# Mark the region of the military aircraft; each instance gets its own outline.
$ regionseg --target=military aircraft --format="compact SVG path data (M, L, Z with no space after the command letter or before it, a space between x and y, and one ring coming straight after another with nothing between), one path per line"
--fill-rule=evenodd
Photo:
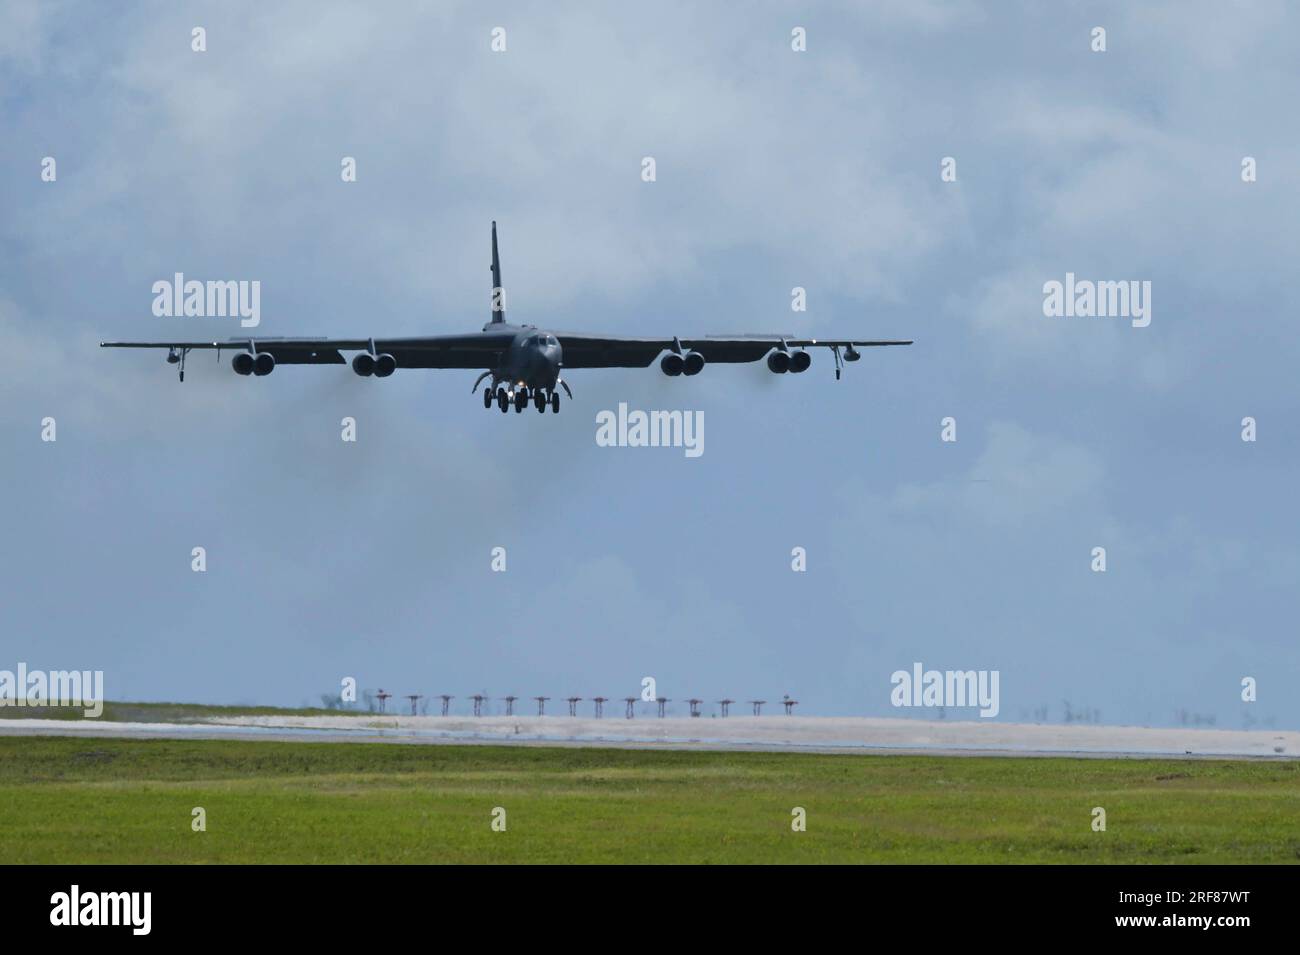
M560 410L560 387L572 400L572 392L560 373L589 368L645 368L659 358L660 369L668 376L695 376L709 363L748 363L766 357L768 368L775 373L802 373L811 365L810 347L827 347L833 352L837 380L845 363L860 359L859 346L911 345L911 341L884 340L800 339L785 335L706 336L701 338L625 337L560 332L506 323L496 223L492 223L492 270L493 290L490 321L477 333L408 338L359 338L355 339L242 337L210 342L101 342L101 348L168 348L167 362L179 365L179 380L183 382L186 355L193 350L233 351L231 366L238 375L266 376L280 365L345 365L344 351L358 352L350 362L356 375L386 378L398 369L483 369L470 392L475 393L486 378L492 381L483 393L484 407L521 412L531 402L539 412Z

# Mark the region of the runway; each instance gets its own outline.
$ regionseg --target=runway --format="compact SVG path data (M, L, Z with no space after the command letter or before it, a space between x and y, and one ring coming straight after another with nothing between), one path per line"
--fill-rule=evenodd
M558 746L707 750L964 755L1118 757L1224 758L1285 760L1300 757L1300 732L1281 730L1238 730L939 721L875 718L795 716L603 719L559 716L488 717L388 716L361 714L342 716L256 716L169 723L78 720L0 719L0 735L82 736L151 739L257 739L287 741Z

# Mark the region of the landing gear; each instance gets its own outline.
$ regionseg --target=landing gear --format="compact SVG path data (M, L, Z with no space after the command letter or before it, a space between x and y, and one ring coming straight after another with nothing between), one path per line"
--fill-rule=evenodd
M562 382L553 388L538 386L530 387L526 385L516 386L504 384L485 389L483 399L485 409L491 409L494 403L502 413L508 412L513 407L516 413L522 413L531 403L539 413L545 413L549 404L552 413L559 413L560 403L559 387L564 387Z

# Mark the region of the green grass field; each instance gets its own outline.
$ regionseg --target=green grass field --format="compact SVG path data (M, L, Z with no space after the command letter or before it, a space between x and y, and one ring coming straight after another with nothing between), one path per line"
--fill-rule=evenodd
M0 737L0 855L7 863L380 862L1120 862L1293 863L1300 859L1300 762L1033 759L693 752L529 747ZM1092 807L1107 809L1107 832L1091 831ZM507 832L491 831L491 813L498 805L506 810ZM191 831L191 809L206 809L207 832ZM791 809L807 810L807 831L791 831Z

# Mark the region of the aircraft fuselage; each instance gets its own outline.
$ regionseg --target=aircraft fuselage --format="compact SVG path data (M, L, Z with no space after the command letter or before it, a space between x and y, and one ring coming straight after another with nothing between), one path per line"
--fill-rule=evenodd
M500 332L505 331L514 333L509 346L501 355L497 365L491 369L495 381L512 386L522 386L549 390L555 388L559 380L562 361L562 348L555 335L532 326L511 326L503 328L501 323L484 325L484 331Z

